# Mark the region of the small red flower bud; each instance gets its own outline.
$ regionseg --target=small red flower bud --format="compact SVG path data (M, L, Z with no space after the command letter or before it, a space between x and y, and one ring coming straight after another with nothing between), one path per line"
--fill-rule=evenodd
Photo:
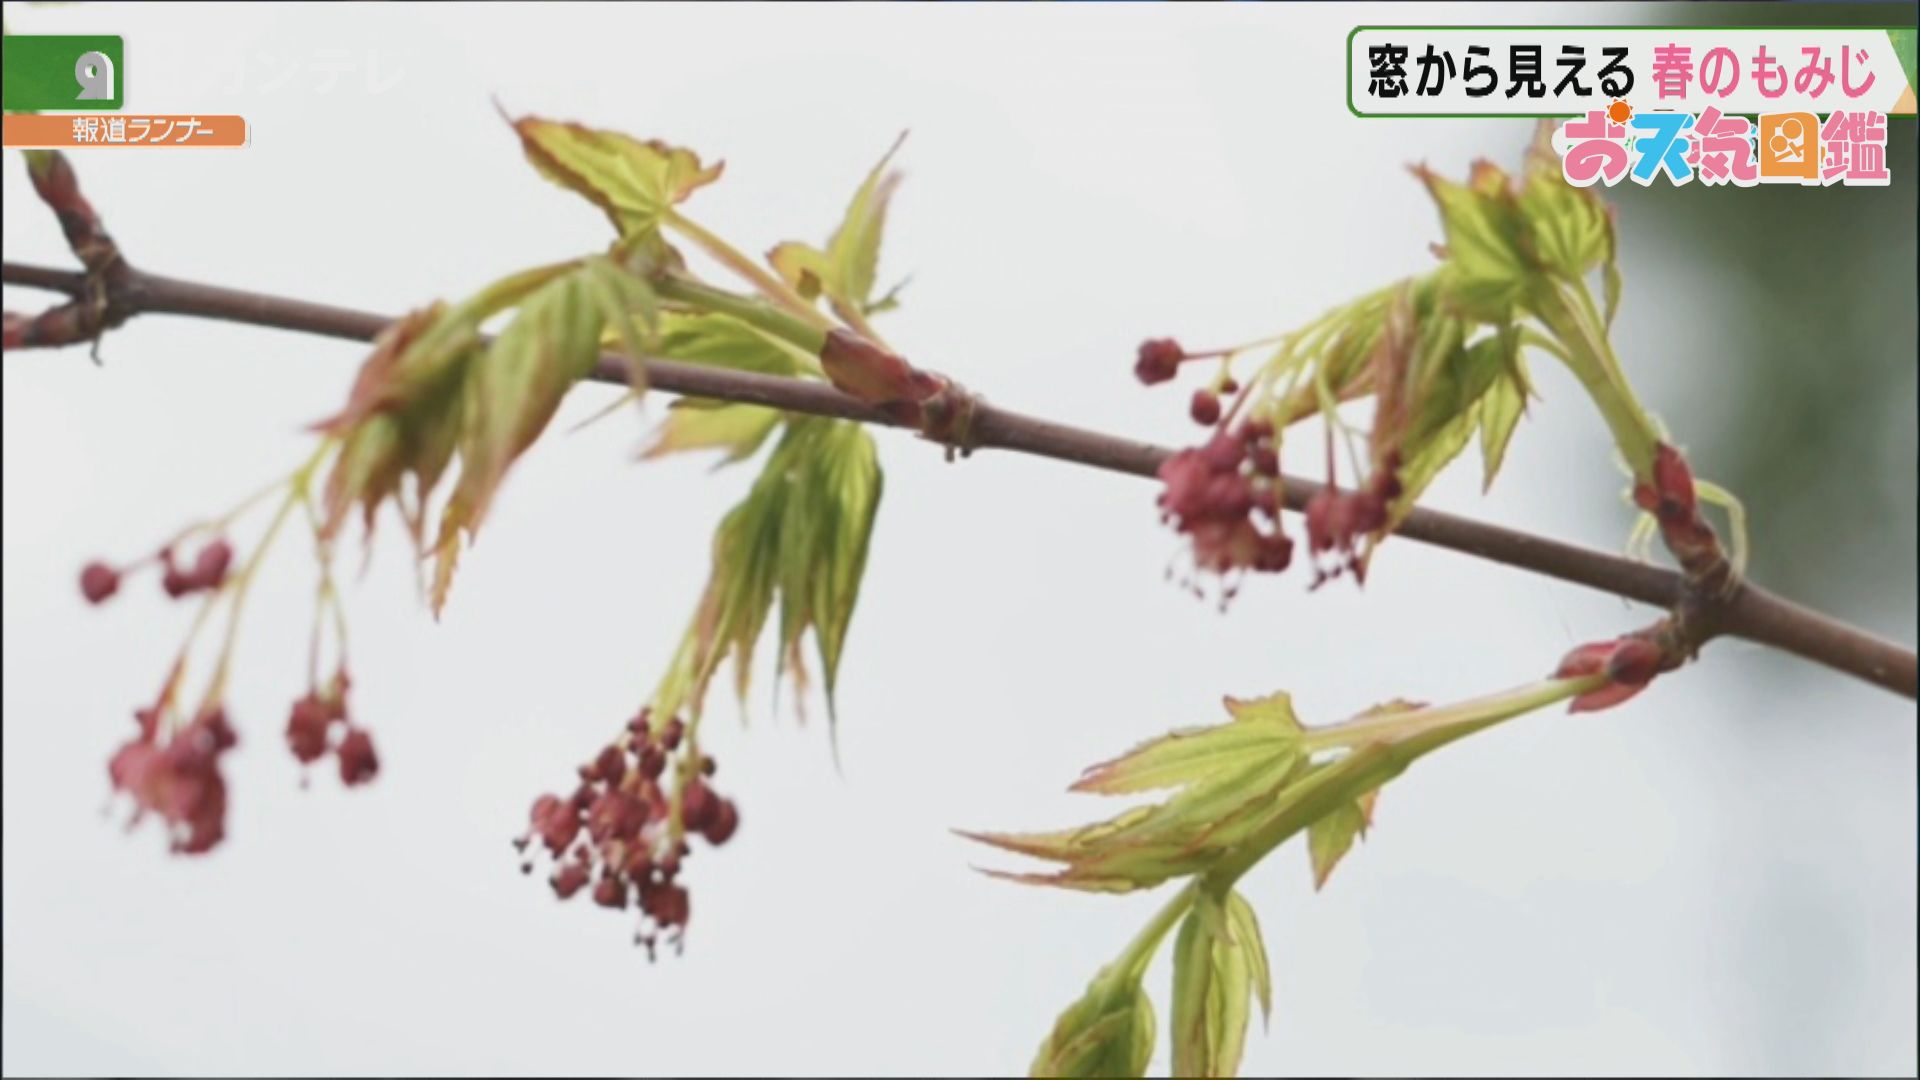
M703 781L696 779L689 783L682 796L683 824L687 830L697 832L702 831L712 823L722 802Z
M370 734L365 729L349 727L337 750L342 782L349 786L355 786L372 780L378 772L378 761Z
M165 569L162 578L162 587L169 598L176 599L195 590L195 584L191 576L169 564Z
M594 902L600 906L613 909L623 909L627 906L628 894L626 883L622 879L612 876L605 876L595 885L592 895Z
M670 752L676 749L679 744L685 729L685 724L679 718L675 717L666 724L661 733L659 741L663 749Z
M662 884L651 889L643 899L647 913L663 928L686 925L690 913L690 899L686 890L680 886Z
M328 748L328 731L331 719L325 706L311 693L295 702L291 710L285 734L291 752L303 764L310 764L325 754Z
M215 704L198 715L189 729L207 740L212 749L219 752L237 745L237 735L231 726L223 707Z
M224 582L233 554L230 544L224 539L216 539L201 550L196 558L192 576L194 584L201 589L215 589Z
M145 786L145 778L152 773L160 757L160 752L149 740L129 740L110 757L108 764L109 777L116 789L138 792Z
M574 861L562 865L549 880L558 898L565 900L577 893L589 880L589 870L582 862Z
M712 819L701 832L708 842L716 846L724 845L738 829L738 811L732 800L722 799Z
M1271 535L1261 536L1254 564L1255 569L1264 572L1283 572L1290 564L1294 545L1292 539L1284 534L1277 532Z
M599 778L610 784L617 784L624 775L626 766L625 756L617 746L609 745L602 750L596 759L593 770Z
M534 804L531 824L554 857L560 856L577 837L581 828L580 812L576 802L571 799L564 800L552 795L542 795Z
M95 561L86 565L80 576L80 586L84 597L90 604L99 604L115 594L120 584L120 575L116 570L103 562Z
M1252 461L1254 470L1257 474L1270 477L1278 475L1280 470L1278 452L1270 445L1261 444L1255 446L1252 452Z
M1184 352L1178 342L1169 338L1145 340L1139 347L1134 370L1137 378L1144 384L1151 385L1171 380L1177 375L1178 367L1184 357Z
M666 763L666 752L657 746L648 746L642 753L638 766L640 774L646 779L655 780L663 773Z
M1204 426L1211 426L1219 421L1221 414L1221 403L1219 397L1212 392L1203 388L1195 390L1190 403L1190 416L1195 422Z

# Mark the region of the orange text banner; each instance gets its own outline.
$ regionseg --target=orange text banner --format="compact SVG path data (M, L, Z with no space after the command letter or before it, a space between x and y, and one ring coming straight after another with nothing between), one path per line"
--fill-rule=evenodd
M247 121L237 115L132 115L95 113L84 115L14 114L4 115L4 136L0 140L7 147L35 148L122 147L243 147L248 141Z

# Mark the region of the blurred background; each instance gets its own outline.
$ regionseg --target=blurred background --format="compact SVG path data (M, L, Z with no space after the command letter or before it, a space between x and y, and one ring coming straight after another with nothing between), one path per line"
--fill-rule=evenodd
M723 692L706 730L744 823L732 845L691 860L694 914L686 954L649 965L626 920L521 878L509 845L534 794L557 787L653 687L701 587L711 529L750 478L690 460L638 467L630 457L662 403L565 435L609 397L585 387L515 472L438 625L416 600L405 542L387 531L351 601L356 709L383 752L378 783L349 793L323 773L306 789L279 733L303 682L312 572L296 544L277 554L250 608L230 703L244 742L231 758L229 840L204 860L177 859L109 799L104 763L162 677L188 616L141 587L94 611L73 584L87 558L128 559L291 466L352 379L359 345L156 315L113 332L95 369L80 348L4 360L4 1068L7 1073L1000 1073L1023 1069L1052 1020L1160 901L1027 890L973 872L996 858L947 832L1085 821L1112 807L1062 792L1081 767L1169 727L1219 719L1219 697L1289 689L1309 722L1330 722L1395 695L1444 701L1536 678L1571 645L1641 625L1644 608L1404 541L1387 545L1363 594L1343 584L1308 594L1303 574L1253 581L1224 616L1162 578L1177 549L1141 481L988 452L956 466L899 432L880 435L888 489L842 672L837 770L818 705L804 726L760 682L743 724ZM1439 224L1405 163L1462 175L1474 156L1517 162L1528 121L1357 120L1343 107L1343 40L1354 23L1485 22L1485 9L1447 6L722 7L95 5L6 8L13 32L125 34L130 111L243 113L254 141L239 152L74 155L84 186L133 263L156 272L392 313L606 241L598 213L527 169L492 104L667 138L729 162L688 211L748 248L826 236L851 190L900 129L911 129L882 274L914 277L886 333L918 359L1019 410L1171 443L1193 437L1179 390L1142 391L1129 371L1140 338L1173 334L1194 347L1266 336L1426 264ZM1316 895L1301 851L1284 849L1248 878L1276 968L1273 1022L1249 1037L1247 1074L1914 1073L1917 717L1913 703L1762 648L1725 641L1630 705L1596 716L1535 715L1436 756L1385 790L1373 833ZM1705 474L1746 500L1757 581L1911 645L1916 629L1915 122L1890 124L1890 188L1618 188L1626 289L1614 341L1633 379ZM1632 524L1604 429L1569 376L1539 361L1541 395L1488 496L1471 452L1431 490L1430 505L1613 549ZM1912 6L1503 6L1502 23L1910 23ZM6 258L66 266L59 234L11 153L4 165ZM47 296L8 288L8 309L38 309ZM1149 982L1167 1012L1165 959Z

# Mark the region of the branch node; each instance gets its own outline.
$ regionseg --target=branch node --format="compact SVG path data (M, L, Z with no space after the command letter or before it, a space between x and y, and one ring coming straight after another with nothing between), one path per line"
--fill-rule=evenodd
M123 324L136 310L125 292L135 273L80 189L74 169L59 151L27 151L25 160L36 193L53 212L71 249L86 270L79 289L68 302L30 316L7 311L4 322L4 349L51 347L88 342L90 359L98 366L101 362L99 343L105 331Z
M920 431L923 437L943 445L945 459L949 463L969 457L978 444L975 429L976 414L983 403L982 398L950 380L944 387L920 403Z

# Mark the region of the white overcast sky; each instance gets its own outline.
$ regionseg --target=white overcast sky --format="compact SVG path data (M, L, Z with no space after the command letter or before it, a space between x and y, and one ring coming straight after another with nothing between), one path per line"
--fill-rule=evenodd
M988 452L957 466L897 432L880 435L888 488L841 680L840 772L819 719L801 728L757 692L750 726L720 697L707 737L744 820L735 842L691 861L694 915L687 955L649 965L616 917L520 877L508 845L530 802L609 736L656 679L697 596L712 526L750 477L693 463L631 464L643 423L630 415L566 436L608 393L584 388L511 478L438 626L415 601L404 546L390 533L351 599L357 713L376 734L385 766L376 786L347 794L328 776L304 792L278 732L303 678L311 573L295 544L278 555L249 614L230 703L244 742L230 758L230 840L208 859L170 859L153 829L124 833L106 802L105 760L161 677L187 616L140 587L103 611L80 604L73 577L89 556L130 557L296 462L308 423L341 401L363 350L350 342L155 316L115 331L96 370L79 350L6 356L4 372L4 1070L13 1073L994 1073L1022 1070L1053 1018L1161 900L1032 891L974 873L993 858L947 830L1062 825L1112 808L1062 791L1081 767L1171 726L1217 720L1219 696L1289 689L1309 721L1331 721L1391 696L1449 700L1540 676L1571 645L1641 625L1648 613L1608 597L1396 541L1362 595L1344 584L1307 594L1302 574L1254 582L1226 616L1162 580L1175 548L1140 481ZM1180 391L1143 392L1128 375L1134 344L1152 334L1220 344L1284 329L1426 263L1437 223L1406 162L1460 173L1474 155L1516 156L1524 121L1356 121L1343 106L1343 40L1354 23L1481 21L1477 9L1224 6L1039 7L194 6L7 6L14 32L125 34L128 110L243 113L254 134L244 151L76 153L83 184L133 262L159 272L391 313L606 241L601 217L527 168L492 103L680 141L729 166L687 209L750 249L828 232L852 187L901 129L912 129L882 271L914 276L889 338L1005 405L1163 441L1189 438ZM1271 1030L1250 1035L1247 1073L1914 1072L1916 731L1913 704L1835 677L1762 678L1793 662L1728 643L1626 707L1598 716L1537 715L1427 761L1385 791L1375 832L1316 896L1300 850L1284 850L1245 881L1272 951L1277 996ZM1471 454L1432 491L1434 504L1613 548L1629 526L1601 426L1571 380L1543 366L1541 402L1486 499ZM1629 220L1621 350L1644 377L1661 356L1712 355L1711 331L1658 302L1714 256L1635 248ZM69 258L11 152L4 164L6 258L65 265ZM1505 9L1506 22L1629 20L1631 9ZM1853 615L1912 640L1912 597ZM9 309L46 302L9 288ZM1164 1018L1168 971L1151 977Z

